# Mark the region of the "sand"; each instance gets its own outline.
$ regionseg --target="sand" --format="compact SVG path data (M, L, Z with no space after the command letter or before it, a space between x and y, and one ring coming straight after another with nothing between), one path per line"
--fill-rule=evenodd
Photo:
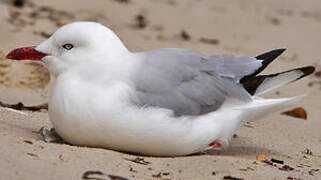
M270 73L282 71L299 66L320 64L321 20L321 2L317 0L304 1L298 0L282 0L278 1L248 0L238 1L188 0L184 1L172 0L159 1L155 0L93 0L89 1L39 0L29 0L21 7L15 7L9 2L0 1L0 101L8 103L22 102L27 105L36 105L47 102L54 79L44 67L32 62L17 62L6 60L4 55L13 48L38 44L63 24L78 20L89 20L101 22L114 30L132 51L136 51L170 47L188 48L207 54L229 53L254 55L276 48L285 47L289 49L263 73ZM142 157L104 149L73 146L66 144L45 143L37 132L41 127L51 128L47 110L37 112L25 111L20 113L0 107L0 179L81 179L85 171L99 171L132 179L223 179L225 175L243 179L321 179L321 78L316 74L267 94L265 97L284 97L305 94L309 95L297 106L302 106L308 113L308 120L276 115L240 128L228 149L219 152L211 151L203 154L171 158L143 157L147 164L141 164L126 160ZM284 164L275 163L271 165L255 160L258 154L265 154L268 160L274 159L282 160ZM211 43L201 42L201 38L211 39ZM144 21L136 21L139 14ZM100 176L103 180L109 178ZM184 39L181 35L184 30Z

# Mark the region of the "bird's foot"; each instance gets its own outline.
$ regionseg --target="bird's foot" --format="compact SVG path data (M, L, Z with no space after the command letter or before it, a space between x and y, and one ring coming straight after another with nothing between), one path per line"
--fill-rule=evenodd
M222 143L216 140L214 141L209 144L209 148L210 147L215 150L221 150L222 148Z
M43 127L39 130L39 132L45 142L48 142L53 143L51 142L58 143L65 143L65 142L57 133L54 128L52 128L49 130Z

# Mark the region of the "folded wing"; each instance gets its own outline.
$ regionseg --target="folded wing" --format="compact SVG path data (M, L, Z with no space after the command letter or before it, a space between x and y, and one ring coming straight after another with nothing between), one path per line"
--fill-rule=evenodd
M236 100L245 102L251 100L250 95L238 81L245 76L253 73L262 66L262 61L258 60L254 57L244 56L222 55L218 56L205 56L196 52L184 49L164 49L160 50L150 51L135 54L142 63L132 78L134 82L136 91L136 97L132 101L140 107L158 107L172 110L176 116L185 115L198 115L214 111L220 107L228 97Z

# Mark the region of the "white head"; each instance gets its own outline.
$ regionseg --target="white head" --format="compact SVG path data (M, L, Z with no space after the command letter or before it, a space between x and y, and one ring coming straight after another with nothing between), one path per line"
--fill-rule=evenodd
M75 22L66 25L60 28L48 39L37 46L19 48L12 51L7 55L7 59L22 60L41 60L54 75L58 75L61 73L78 64L98 59L104 61L115 58L115 57L128 52L126 48L117 36L108 28L98 23L92 22Z

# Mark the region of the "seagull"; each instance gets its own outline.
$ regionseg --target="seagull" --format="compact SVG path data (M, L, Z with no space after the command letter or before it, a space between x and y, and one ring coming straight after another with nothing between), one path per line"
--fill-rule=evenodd
M65 25L60 28L48 39L37 46L18 48L8 53L7 58L14 60L33 60L43 63L56 78L49 101L49 116L56 133L65 141L74 145L97 147L145 155L158 156L182 156L201 152L211 149L221 149L227 147L234 131L244 123L261 119L269 115L289 108L295 105L303 96L273 99L264 99L261 95L281 86L297 80L314 72L315 68L311 66L302 67L275 74L258 75L286 49L276 49L262 54L255 57L242 55L218 55L208 56L188 49L170 48L138 52L130 52L114 32L108 28L96 22L86 22L80 21Z

